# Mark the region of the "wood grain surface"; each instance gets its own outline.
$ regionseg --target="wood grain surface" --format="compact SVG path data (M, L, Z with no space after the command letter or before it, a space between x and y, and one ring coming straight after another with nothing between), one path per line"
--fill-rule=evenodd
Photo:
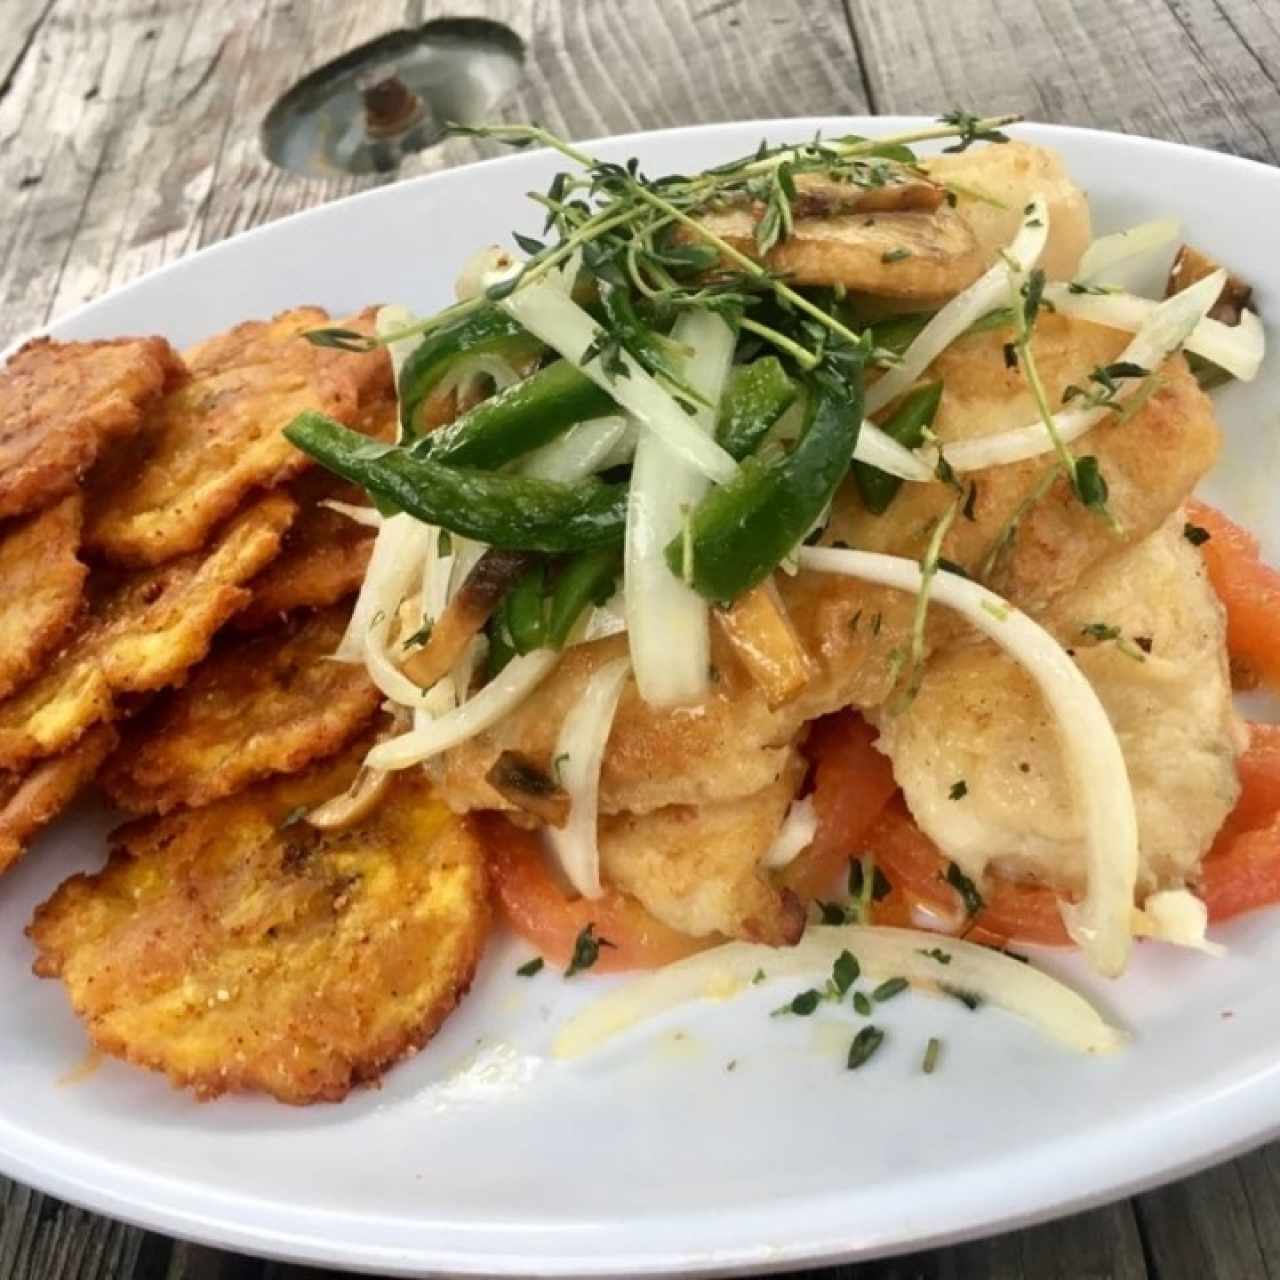
M508 24L527 44L525 78L495 114L541 120L575 137L719 120L842 112L935 112L956 105L1018 110L1036 118L1170 138L1280 162L1280 2L1276 0L540 0L476 0L453 7L435 0L0 0L0 345L83 302L203 245L370 184L357 179L310 180L276 170L263 157L257 131L271 103L307 70L386 30L456 13L481 14ZM945 1277L949 1280L1204 1280L1208 1277L1280 1280L1280 1147L1273 1146L1159 1191L1043 1226L949 1249L825 1272L865 1280ZM299 1280L322 1274L306 1268L265 1263L144 1233L0 1180L0 1280ZM454 140L411 160L402 173L416 174L474 159L484 148Z

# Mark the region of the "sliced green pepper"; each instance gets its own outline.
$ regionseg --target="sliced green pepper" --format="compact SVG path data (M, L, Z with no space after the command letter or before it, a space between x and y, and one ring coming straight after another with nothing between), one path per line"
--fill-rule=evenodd
M365 489L374 499L429 523L499 548L559 554L621 543L623 537L627 499L626 486L589 480L570 485L516 475L450 467L416 455L408 448L374 442L320 413L308 411L297 416L284 431L285 437L328 469Z
M721 403L716 431L717 441L737 460L743 459L754 450L774 423L796 398L797 389L776 356L767 356L733 369Z
M665 551L669 566L705 597L725 604L763 580L798 543L821 515L849 467L861 423L863 397L860 377L849 384L823 372L807 376L808 399L802 432L790 451L767 458L757 455L744 461L736 478L709 493L693 512L686 535L674 538Z
M550 442L573 424L617 410L610 395L568 362L561 359L482 402L458 420L429 434L416 447L415 452L443 464L492 469Z
M516 654L505 620L505 610L500 608L490 620L488 627L489 645L486 664L487 677L491 679L500 673Z
M579 553L563 567L555 582L551 597L545 642L556 648L562 648L583 611L590 605L604 603L613 593L622 565L617 550L603 548Z
M516 653L523 654L545 646L547 626L546 611L546 565L541 562L535 565L518 580L507 595L503 605L505 628Z
M512 360L535 354L543 350L543 344L525 331L517 321L497 306L487 305L453 322L429 333L406 360L399 377L400 416L405 437L412 438L422 433L421 410L426 401L459 359L478 354L493 354Z
M923 442L926 429L932 425L941 399L943 384L939 381L919 386L903 397L894 413L880 426L883 431L903 446L914 449ZM855 461L852 466L852 473L865 506L872 514L883 514L901 487L903 480L866 463Z

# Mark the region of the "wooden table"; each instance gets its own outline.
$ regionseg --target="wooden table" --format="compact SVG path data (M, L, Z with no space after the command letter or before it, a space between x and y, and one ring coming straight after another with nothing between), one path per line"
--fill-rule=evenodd
M356 191L360 180L312 181L274 170L259 151L258 126L273 100L304 72L381 32L450 13L483 14L510 25L527 44L526 80L500 110L509 118L535 118L576 137L737 118L868 112L936 112L957 105L1164 137L1280 162L1280 4L1275 0L843 0L596 0L471 0L454 8L424 0L0 0L0 186L6 207L0 231L0 343L168 261L262 222ZM933 1253L843 1269L860 1277L1157 1277L1161 1280L1280 1277L1280 1148L1277 1144L1170 1187L1049 1225ZM0 1179L0 1277L11 1280L300 1280L309 1269L260 1262L172 1241L83 1212ZM471 143L454 141L411 161L409 175L458 163L479 154Z

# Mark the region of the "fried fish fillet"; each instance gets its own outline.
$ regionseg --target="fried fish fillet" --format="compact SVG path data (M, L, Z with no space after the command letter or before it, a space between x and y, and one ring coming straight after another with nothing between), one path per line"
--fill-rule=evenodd
M103 724L89 731L67 752L39 762L28 772L0 775L0 874L12 866L25 851L34 837L65 810L92 778L117 741L114 727Z
M1067 648L1101 699L1120 741L1134 794L1139 826L1139 893L1186 884L1239 795L1236 761L1245 737L1232 703L1222 607L1211 589L1200 555L1184 538L1181 512L1148 538L1092 570L1055 601L1041 620ZM993 863L1005 875L1045 882L1060 890L1081 892L1085 882L1085 852L1080 815L1067 783L1052 715L1024 670L989 643L968 641L948 648L930 661L920 693L907 712L882 719L879 746L889 755L911 811L927 835L976 882ZM1117 638L1089 637L1084 628L1119 628ZM949 791L958 778L966 781L966 794L957 801Z
M336 603L358 589L365 575L376 530L322 504L327 499L364 507L369 505L362 491L317 468L298 479L289 489L300 509L286 536L281 552L250 585L254 599L235 617L234 624L240 630L255 630L272 624L298 609L323 607Z
M328 315L317 308L296 308L268 322L248 322L199 345L185 355L192 379L167 396L148 417L138 438L107 456L90 480L85 538L88 549L116 565L152 566L201 547L216 524L228 516L251 490L279 484L309 467L310 460L283 438L282 429L301 411L314 408L351 425L359 420L362 397L384 400L390 381L389 359L382 350L362 355L314 347L301 334L326 323ZM346 327L372 326L358 317Z
M43 511L9 527L0 540L0 699L6 696L35 674L41 661L62 641L81 605L87 569L78 558L82 518L82 499L75 493Z
M180 806L199 806L233 793L272 773L291 773L340 750L371 721L382 697L362 667L330 660L345 630L350 609L337 605L250 638L227 635L181 688L163 695L124 730L122 747L104 772L102 783L109 796L126 811L163 813Z
M284 494L268 494L233 519L207 550L134 574L101 574L91 579L89 612L81 629L36 679L0 704L0 769L21 768L33 759L67 750L92 724L115 717L117 695L152 691L182 680L190 667L205 657L215 631L251 597L244 585L276 554L295 507Z
M698 937L714 933L775 946L795 944L805 927L805 909L795 894L772 883L759 865L773 842L806 771L798 753L793 754L777 780L751 796L699 806L674 805L645 814L606 815L600 822L599 839L602 872L609 884L634 896L657 918L684 933Z
M182 363L164 339L156 337L80 343L36 339L23 346L0 373L0 519L42 508L72 492L106 443L136 433L145 411L186 376Z
M713 642L713 667L718 678L705 702L691 708L655 709L644 705L631 683L620 702L603 767L600 802L603 813L643 812L673 804L697 804L753 794L776 779L803 722L848 705L873 708L890 695L901 667L892 660L908 643L915 596L828 575L804 573L778 576L778 586L800 639L814 663L815 676L800 697L773 710L724 644ZM1098 563L1149 534L1180 506L1216 457L1220 437L1211 406L1179 356L1164 365L1160 387L1128 421L1101 423L1082 440L1080 449L1096 455L1111 491L1110 507L1122 531L1082 506L1062 479L1025 512L992 585L1034 614ZM507 805L483 779L501 752L511 749L549 768L559 727L596 668L625 652L625 639L616 637L573 648L533 695L498 725L452 750L434 765L451 803L461 809ZM1019 374L1004 367L1003 344L1010 335L996 332L965 338L941 357L928 376L946 379L935 430L944 441L975 437L1034 421L1035 408ZM955 491L942 484L905 485L883 516L869 515L848 483L837 498L825 540L919 559L938 517L956 500ZM977 472L972 520L957 518L944 545L944 555L972 572L978 569L1012 516L1032 493L1052 457ZM1067 384L1085 384L1092 369L1113 361L1128 335L1065 317L1046 314L1037 321L1034 351L1051 400L1057 404ZM930 611L930 642L942 643L962 625L940 606Z
M359 765L359 750L300 775L271 781L204 808L136 822L118 831L109 861L101 873L71 877L36 912L28 931L38 951L34 969L39 975L61 978L96 1047L159 1072L205 1099L233 1091L259 1091L293 1104L338 1100L426 1044L467 990L486 940L490 918L485 853L466 821L450 815L420 771L399 775L373 816L353 829L324 836L292 816L346 788Z

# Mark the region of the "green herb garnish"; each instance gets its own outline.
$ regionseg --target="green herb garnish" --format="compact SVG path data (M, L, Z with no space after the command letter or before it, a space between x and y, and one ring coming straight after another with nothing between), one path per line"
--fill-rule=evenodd
M851 1045L847 1061L847 1069L852 1070L858 1069L866 1063L880 1046L884 1039L884 1032L873 1025L868 1025L858 1032Z
M517 975L523 977L533 977L543 969L545 963L543 957L536 956L518 967L516 970Z
M606 938L595 935L595 925L590 921L579 933L575 940L572 956L564 976L571 977L594 966L598 959L601 946L612 948L616 945Z

